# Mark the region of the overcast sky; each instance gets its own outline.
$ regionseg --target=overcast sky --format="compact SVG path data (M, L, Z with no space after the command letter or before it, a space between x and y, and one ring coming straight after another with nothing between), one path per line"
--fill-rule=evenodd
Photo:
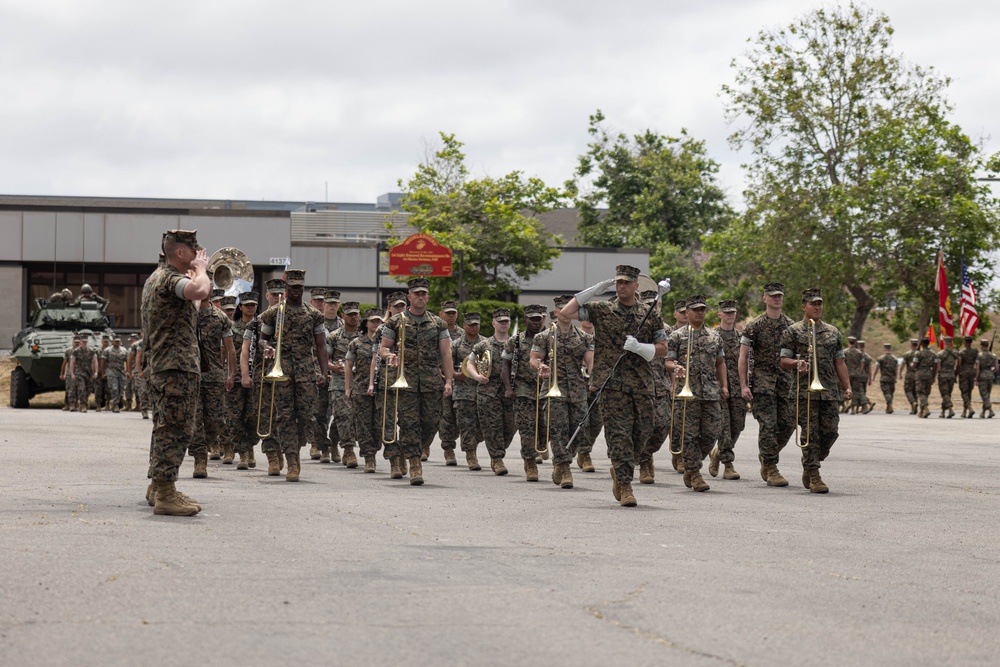
M585 149L587 116L600 107L615 128L632 133L648 128L672 135L686 127L693 137L706 139L710 154L722 164L721 181L739 207L743 182L740 156L729 149L719 87L732 80L729 62L747 48L746 40L763 27L783 26L818 3L788 0L636 1L596 2L592 0L459 2L427 1L308 2L100 0L0 0L0 194L23 194L321 200L328 181L330 201L370 202L412 174L427 142L444 130L464 141L474 175L501 175L517 168L557 186L571 176L577 156ZM971 136L984 138L987 152L1000 150L996 120L1000 104L993 51L1000 28L1000 3L876 0L868 4L888 13L896 29L895 46L910 61L934 68L955 80L948 94L955 107L954 118Z

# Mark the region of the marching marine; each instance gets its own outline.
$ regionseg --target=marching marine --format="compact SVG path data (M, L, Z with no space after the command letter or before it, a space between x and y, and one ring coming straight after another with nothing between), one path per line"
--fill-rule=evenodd
M513 401L515 421L520 436L521 456L524 462L526 481L538 482L538 471L536 461L536 433L544 433L544 414L536 410L536 389L540 388L531 367L531 354L534 337L541 332L545 317L545 306L538 304L529 304L524 307L525 323L525 330L508 339L502 357L502 376L505 387L505 396ZM536 421L536 412L540 421Z
M991 393L997 361L995 355L990 351L990 342L983 338L980 342L981 350L977 358L976 367L977 384L983 404L980 418L992 418L994 413L991 406Z
M883 346L883 353L877 360L874 366L872 378L877 374L880 376L880 389L886 403L886 414L893 414L893 401L898 369L898 361L892 352L890 343L885 343Z
M359 452L365 461L364 473L374 473L376 469L376 456L381 445L380 431L378 417L375 407L375 389L374 374L375 370L371 362L380 343L376 335L383 321L380 312L375 308L366 310L364 317L365 333L350 340L345 358L345 396L350 403L353 420L353 431L359 446Z
M510 310L500 307L493 312L494 335L483 340L473 347L467 367L471 376L477 383L477 405L480 427L485 439L487 450L491 458L491 468L496 475L506 475L508 471L504 464L504 456L513 438L515 431L513 400L505 395L505 388L502 378L502 355L508 339L511 323Z
M741 394L733 389L739 386L738 364L740 349L740 335L735 328L735 322L738 310L736 300L724 300L719 302L720 325L718 331L722 344L726 365L728 397L720 400L722 427L717 445L710 453L709 474L714 477L718 476L720 462L724 469L723 478L729 480L739 480L741 475L734 469L734 446L745 426L746 410L746 403Z
M477 456L478 443L482 441L483 437L477 406L477 382L470 376L466 376L462 371L463 364L471 354L474 347L484 340L479 334L481 322L479 312L466 312L463 318L464 336L451 342L451 359L453 367L454 387L452 398L456 420L460 435L461 450L465 452L468 468L475 472L481 469Z
M328 404L332 409L339 441L333 445L343 447L342 461L344 466L352 469L357 467L358 461L354 449L356 442L354 431L354 419L350 401L346 392L346 378L345 369L348 347L352 341L362 335L359 330L360 321L360 308L358 302L345 302L343 306L343 325L325 337L331 375L329 383ZM329 454L324 454L320 462L330 462Z
M955 414L953 408L952 395L956 379L956 373L959 362L959 354L953 345L953 338L945 335L942 339L945 347L937 353L937 368L938 386L942 401L942 408L939 418L952 418Z

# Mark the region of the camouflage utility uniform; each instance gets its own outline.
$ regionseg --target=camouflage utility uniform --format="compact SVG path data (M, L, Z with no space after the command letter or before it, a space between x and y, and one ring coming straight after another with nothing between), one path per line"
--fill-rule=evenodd
M82 412L88 410L89 399L94 387L94 377L93 364L96 357L94 350L81 346L72 351L71 356L73 363L73 370L74 396L77 404L78 410Z
M853 412L864 406L867 399L864 392L864 385L868 382L864 372L864 359L865 353L856 347L849 347L844 351L844 357L852 390L852 398L849 406Z
M878 358L876 362L879 368L880 384L880 388L887 406L887 411L891 411L897 379L898 366L898 362L896 358L891 352L887 352Z
M530 354L534 340L524 332L519 332L516 336L509 338L504 347L503 359L510 361L513 373L512 386L514 393L514 413L516 426L520 436L521 458L525 460L536 458L536 387L540 386L530 367ZM545 413L539 408L537 425L538 437L538 447L544 451Z
M933 384L936 361L936 354L926 347L922 347L912 356L911 363L914 367L915 385L915 392L917 397L919 413L923 416L929 415L928 401L930 392Z
M745 326L740 343L750 348L753 354L753 373L748 379L753 395L753 415L759 424L759 453L761 462L766 465L778 464L780 452L785 446L795 429L790 393L792 376L786 371L781 369L779 364L780 344L783 335L793 321L784 314L775 319L768 318L765 312Z
M694 397L689 399L676 399L674 419L684 422L683 451L682 457L686 472L700 472L703 460L707 457L723 429L723 418L720 403L722 399L721 385L717 375L717 361L724 358L723 342L717 331L704 328L694 330L688 325L684 325L671 333L667 340L668 350L667 357L682 365L687 358L689 335L691 342L690 365L686 370L689 385Z
M963 404L963 418L967 415L972 416L972 393L977 381L976 365L978 358L978 352L973 346L964 347L959 352L960 366L958 372L958 376L959 388Z
M739 390L738 362L740 349L740 333L735 330L724 330L720 328L717 332L720 336L725 357L729 398L720 400L720 406L722 414L722 429L719 435L718 446L718 460L724 464L733 462L735 458L734 449L735 444L745 427L746 411L746 403Z
M912 349L902 355L902 361L904 368L904 392L907 400L911 406L911 413L916 414L918 403L916 388L916 375L913 363L915 357L918 350Z
M104 365L109 399L112 404L112 409L117 410L121 402L125 384L125 365L128 353L125 347L121 346L117 347L112 346L104 350Z
M461 366L463 362L471 353L474 347L485 340L481 335L471 341L464 335L460 338L451 342L452 362L455 368L453 393L452 397L456 420L460 435L460 445L463 452L475 452L483 437L477 406L477 382L461 373Z
M993 384L996 365L996 356L985 347L978 355L978 370L977 383L980 396L982 400L982 411L981 416L987 416L992 417L994 413L991 407L991 393Z
M351 396L350 400L353 423L353 433L359 447L359 454L365 458L376 455L381 446L380 431L381 424L379 420L381 415L376 413L374 396L368 395L369 377L372 358L377 349L380 338L370 338L366 335L360 335L350 340L345 357L345 364L352 364Z
M942 413L947 410L953 411L952 395L956 379L956 372L959 356L959 351L952 347L940 350L937 354L938 372L938 386L942 401Z
M340 446L353 448L356 444L356 437L354 431L354 419L351 402L347 400L345 393L345 377L342 370L340 373L331 370L328 391L328 404L333 413L338 441L334 443ZM341 327L326 336L326 344L330 363L345 362L348 348L352 341L362 335L357 331L349 333L345 327ZM329 449L329 445L323 446L322 433L316 441L320 450ZM321 430L326 426L320 427L318 422L317 427ZM367 368L364 375L367 379ZM367 382L364 389L367 390Z
M442 450L456 450L459 434L452 397L447 397L442 394L442 413L441 422L439 425L439 434ZM462 328L456 327L449 329L449 335L453 341L457 340L465 335Z
M228 374L227 369L228 361L224 364L222 355L227 353L223 342L228 338L231 342L233 335L232 322L220 309L211 306L198 309L198 332L201 375L197 419L198 426L194 440L188 451L188 455L207 454L210 447L214 452L222 447L227 436L225 405L225 384Z
M557 356L556 380L562 396L557 398L549 398L541 407L550 418L548 427L553 465L559 465L571 462L574 453L567 448L571 436L582 419L587 406L588 389L586 380L581 373L586 353L594 350L593 337L571 325L569 332L556 334ZM551 366L553 328L551 326L534 336L531 351L544 355L541 362ZM549 390L551 378L542 380L540 393L543 397ZM540 432L539 441L544 439L544 432Z
M476 397L480 428L485 439L487 451L492 459L503 458L512 440L516 430L514 416L514 401L505 397L505 388L501 377L502 367L502 356L506 341L502 342L491 336L475 345L472 352L475 360L483 360L488 350L490 354L491 366L489 372L489 380L487 384L477 384Z

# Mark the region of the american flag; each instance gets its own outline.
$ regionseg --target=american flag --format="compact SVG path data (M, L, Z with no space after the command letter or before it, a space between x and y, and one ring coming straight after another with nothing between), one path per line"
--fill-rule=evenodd
M964 261L964 256L963 254L962 265L962 291L960 305L960 325L963 336L970 336L974 335L980 321L978 314L975 307L976 303L976 294L968 274Z

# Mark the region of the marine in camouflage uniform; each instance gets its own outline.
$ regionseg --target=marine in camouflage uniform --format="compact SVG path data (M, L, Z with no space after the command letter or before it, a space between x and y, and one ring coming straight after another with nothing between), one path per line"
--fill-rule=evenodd
M666 335L660 315L641 302L638 291L639 269L626 265L618 265L614 280L604 281L577 294L558 314L559 322L566 322L576 317L593 323L595 331L595 354L590 386L604 388L600 396L613 483L612 492L623 506L632 507L638 504L631 488L635 464L649 438L653 423L655 386L649 362L656 356L666 356ZM616 301L592 301L614 284L616 292Z
M880 375L880 389L886 402L886 414L893 414L893 401L896 384L898 369L898 362L891 350L891 344L883 344L884 353L876 360L875 368L875 372Z
M524 462L526 481L533 482L538 481L538 471L536 461L536 435L538 440L538 447L544 447L545 417L540 404L536 402L536 393L540 392L541 385L531 367L531 350L534 336L542 330L546 308L539 304L529 304L524 307L525 321L525 331L517 333L506 342L502 356L502 376L505 386L505 394L514 404L515 423L520 436L521 456ZM536 407L539 416L536 422Z
M441 410L441 392L448 396L452 394L453 369L448 360L451 342L447 326L442 319L426 310L429 282L424 278L413 278L408 283L408 296L409 306L404 312L392 317L386 324L381 344L386 353L386 361L392 365L399 363L410 387L399 390L399 434L396 442L388 445L391 460L395 457L397 470L402 468L400 458L406 459L409 465L410 485L423 485L421 453L433 440L437 432ZM397 343L404 335L405 348L400 359Z
M198 503L177 492L174 485L185 453L193 443L197 426L196 415L199 398L200 360L197 332L197 312L192 299L207 299L212 288L206 272L207 257L196 239L195 232L178 230L165 233L163 240L163 252L168 262L153 272L144 285L142 296L142 330L145 336L140 353L144 376L148 373L150 399L154 412L148 476L152 481L147 497L152 496L155 514L194 515L202 509Z
M547 429L554 467L552 475L552 482L562 488L573 488L573 481L570 466L574 454L569 448L569 440L582 420L587 407L588 390L587 381L580 369L593 367L594 344L593 337L581 331L569 321L558 320L549 327L534 336L531 351L531 366L541 379L540 396L545 396L553 385L551 373L555 372L555 383L561 395L545 399L544 409L549 419ZM557 302L556 306L560 309L565 304ZM554 354L557 367L552 368ZM543 439L545 434L540 433L538 438Z
M376 469L376 456L381 445L379 416L375 411L374 384L371 378L372 358L381 341L375 336L383 321L378 309L369 309L364 314L365 333L350 340L345 358L345 391L350 402L353 419L353 431L359 447L359 453L365 460L364 473L374 473Z
M902 355L902 362L899 373L903 374L905 396L911 407L911 414L917 414L918 408L918 402L916 390L916 376L913 361L918 350L919 342L917 339L910 339L910 343L911 349Z
M217 452L228 438L226 423L225 400L226 393L232 388L236 369L236 356L233 341L232 322L224 312L207 301L203 301L197 315L197 331L199 347L200 378L196 420L197 426L194 438L188 449L188 454L194 458L193 478L206 478L209 449ZM238 469L248 469L248 460L242 456Z
M74 384L74 394L78 411L84 413L88 411L90 394L93 389L95 381L98 375L97 353L88 347L89 330L82 330L79 346L71 352L68 375Z
M121 339L115 336L111 346L106 349L103 354L104 364L104 372L108 388L108 392L111 403L111 409L113 413L119 413L125 379L125 366L128 354L127 350L121 346Z
M915 390L919 405L918 417L927 418L930 412L928 405L929 395L934 382L936 370L936 354L928 348L930 340L926 337L921 340L920 348L912 357L910 363L914 369L915 381Z
M123 343L123 347L126 351L126 366L125 370L126 374L125 385L125 403L123 407L124 411L130 411L135 409L137 401L137 396L135 388L134 375L132 364L134 361L134 356L131 351L132 346L140 338L135 334L131 334L127 344Z
M803 429L801 437L802 443L803 486L813 493L826 493L830 490L821 477L819 471L822 461L826 460L839 434L839 405L842 400L850 400L851 388L844 356L842 335L837 328L822 321L823 308L822 291L817 288L803 290L802 303L804 319L794 324L785 332L780 343L782 367L787 370L797 370L797 387L791 390L790 397L798 400L799 426ZM824 388L821 392L809 392L812 372L810 366L814 354L817 362L817 375ZM810 349L815 338L815 350Z
M848 336L848 347L844 352L844 358L851 384L852 392L852 398L850 404L844 404L841 408L842 413L850 412L852 414L859 412L862 407L862 399L863 395L862 386L867 380L863 368L864 355L858 347L857 338L853 336Z
M329 361L330 375L328 404L333 410L334 421L337 425L338 444L343 448L342 462L345 466L352 469L357 467L358 461L355 453L356 439L354 431L354 416L350 401L346 396L345 369L347 351L351 341L362 335L359 330L360 320L360 308L358 302L345 302L343 306L344 325L327 336L326 343ZM320 459L329 461L328 455ZM321 454L324 448L320 444Z
M328 375L327 355L323 315L315 308L302 302L305 280L305 270L287 269L286 274L286 296L283 306L272 307L260 316L262 337L269 347L272 340L277 341L279 312L283 311L280 335L281 368L287 380L275 383L274 427L278 445L284 453L287 464L286 481L295 482L299 480L301 469L300 450L316 432L315 405L318 392L326 390ZM271 356L270 350L265 349L265 355Z
M69 372L70 360L73 352L79 345L79 338L75 335L71 345L64 353L64 359L61 370L60 379L64 382L65 388L65 401L63 411L68 411L75 412L78 408L78 404L76 398L76 383L70 376Z
M738 363L740 350L740 334L734 327L738 309L736 300L724 300L719 302L720 326L717 332L721 338L726 365L728 398L720 399L720 407L722 415L722 427L717 445L710 453L709 473L714 477L718 474L719 466L722 462L724 469L723 479L732 480L740 479L740 475L733 466L735 444L745 427L746 403L739 391L735 390L739 387Z
M477 406L477 382L462 373L462 363L471 354L474 347L484 340L479 334L481 315L476 312L466 312L463 318L464 336L451 342L451 358L453 366L454 390L452 395L453 407L460 436L460 444L462 451L466 453L467 464L470 470L480 470L476 451L483 438Z
M241 461L245 459L249 466L249 460L259 438L257 434L258 402L263 354L259 348L260 322L257 316L258 294L252 291L240 294L239 316L230 323L237 357L236 362L241 374L241 383L234 385L227 395L227 436L222 443L222 460L225 465L233 463L235 454L239 453ZM281 467L274 469L272 464L267 474L275 476L280 472ZM214 460L220 457L216 454L210 454L210 458ZM273 461L274 455L268 455L269 462ZM269 451L278 451L276 447Z
M515 427L513 399L506 396L502 377L502 356L511 324L510 310L501 308L493 312L494 335L479 342L473 348L468 366L473 377L477 382L477 406L480 426L485 439L487 450L491 458L491 468L496 475L506 475L507 471L503 459L515 433ZM484 364L487 358L491 361L488 367ZM480 374L479 369L483 370L485 374Z
M389 460L390 456L383 435L392 439L396 439L395 390L387 389L395 383L398 369L384 362L384 353L381 347L381 343L385 326L384 321L376 332L377 347L373 355L372 364L374 373L375 405L376 415L379 420L380 441L384 459ZM387 299L387 307L384 320L400 313L408 306L405 292L393 292ZM406 463L401 461L401 468L395 472L399 479L405 472L402 467Z
M104 367L104 353L110 346L110 337L101 334L101 347L93 352L98 363L98 373L93 383L96 408L96 412L101 412L106 408L110 409L110 396L107 390L107 385Z
M594 472L591 456L594 446L603 429L603 416L600 401L595 399L597 387L588 386L588 399L589 411L587 421L581 432L577 437L582 439L580 444L573 443L577 448L578 466L585 472ZM595 335L593 323L581 321L579 325L581 330L591 336ZM589 379L592 369L587 369L586 374ZM556 316L554 312L550 315L554 321Z
M780 453L795 430L794 418L790 396L791 375L780 366L780 340L793 321L781 312L785 287L779 282L764 284L765 312L747 324L742 333L739 366L741 392L744 399L753 403L753 415L759 426L758 444L762 478L769 486L784 487L789 484L777 468ZM752 376L749 371L751 354L753 362Z
M959 354L953 345L953 338L945 335L942 340L945 347L937 353L937 367L938 386L942 401L942 409L939 418L950 418L954 416L952 397L956 378L956 372L959 361Z
M689 324L673 331L668 337L667 367L679 381L687 380L694 397L686 399L678 399L681 403L674 418L682 420L683 442L682 457L685 469L684 485L696 491L706 491L710 488L700 473L703 461L710 453L722 430L723 419L720 401L728 397L728 379L722 340L718 333L703 326L707 305L705 295L694 295L687 300L687 312Z
M985 338L980 343L981 349L977 358L977 384L979 392L983 405L980 417L985 418L987 417L992 418L994 415L991 405L991 394L996 366L996 356L989 350L990 344Z
M310 457L314 460L319 459L321 463L340 462L341 458L337 444L341 436L336 424L334 406L331 402L331 393L320 391L317 395L315 440L310 448ZM345 322L338 314L341 296L340 291L314 288L311 295L314 301L313 305L324 315L324 325L327 337L343 327ZM334 379L332 373L330 377L332 383Z
M858 348L862 354L862 380L859 386L861 397L861 401L859 410L862 414L866 414L872 411L874 404L867 398L867 388L871 380L873 358L865 352L865 341L858 339ZM852 402L853 400L853 389L852 391Z
M974 412L972 405L972 392L976 383L977 373L976 366L978 359L978 351L972 346L973 336L964 336L962 349L959 353L958 382L963 405L962 418L973 418Z
M451 397L444 397L442 392L442 415L439 427L439 435L446 465L453 466L457 465L455 454L459 433L453 403ZM462 336L464 332L456 323L458 314L458 309L456 301L446 301L442 303L439 315L448 326L448 332L453 342Z
M141 412L144 419L148 419L148 413L151 401L148 382L147 371L148 359L144 352L145 346L145 340L141 338L133 344L130 351L133 358L133 379L136 397L136 405L135 410Z

